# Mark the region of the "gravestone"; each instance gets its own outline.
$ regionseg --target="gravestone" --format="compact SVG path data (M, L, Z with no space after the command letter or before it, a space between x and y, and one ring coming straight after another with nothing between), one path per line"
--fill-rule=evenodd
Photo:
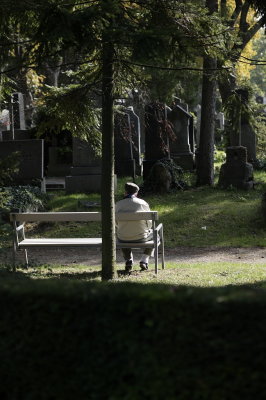
M132 176L134 180L136 174L141 176L141 163L140 140L140 125L138 116L134 112L133 107L129 107L115 114L114 142L115 162L115 171L118 176Z
M26 129L25 120L25 115L24 98L23 94L19 92L17 92L12 94L11 99L11 105L13 116L12 115L12 120L14 127L14 129L24 130Z
M57 134L53 134L48 137L45 142L46 174L50 177L65 177L69 172L69 170L72 164L72 135L68 130L63 130Z
M5 109L3 109L0 114L0 132L10 130L10 115L9 110Z
M240 140L238 135L236 135L230 134L230 145L232 146L236 146L240 145L247 148L247 161L251 163L255 162L257 157L256 154L256 135L253 129L250 125L250 124L245 121L242 121L241 126Z
M193 115L190 115L189 122L189 140L191 152L194 154L195 152L196 143L195 142L195 134L194 123L194 119Z
M96 155L89 142L83 140L75 137L73 139L73 164L70 170L70 175L65 177L65 188L67 193L82 193L101 192L101 158Z
M201 117L201 106L199 103L196 108L196 114L197 118L196 127L196 147L199 148L200 138L200 133Z
M224 128L224 113L220 112L216 114L215 118L215 122L216 128L220 129L221 130L225 129Z
M126 108L125 112L129 115L130 119L130 125L133 144L133 157L135 161L136 170L136 174L139 176L143 175L142 174L142 168L141 147L141 135L140 120L139 116L135 113L133 106L130 106Z
M19 171L14 178L14 182L17 184L26 184L31 183L32 180L37 179L44 180L43 157L43 151L44 147L42 139L34 139L30 140L22 140L0 141L0 159L4 158L10 155L15 152L20 152L20 158Z
M230 185L236 188L248 190L254 187L253 170L253 165L247 162L247 149L242 146L232 146L226 148L226 162L221 166L218 185L223 188L228 188Z
M223 134L224 128L224 113L220 112L216 114L215 119L215 143L218 144L222 141L223 137L222 132Z
M247 151L247 160L252 163L256 161L256 136L254 130L250 124L248 119L242 111L241 118L241 122L238 134L233 135L231 132L230 137L230 146L242 146L246 147ZM246 89L237 89L236 91L241 101L242 105L248 106L249 102L250 92Z
M171 154L171 158L181 167L186 170L192 170L194 166L194 155L192 150L194 150L194 138L191 143L192 138L189 133L189 127L191 123L191 115L188 111L188 107L187 104L182 103L180 99L176 98L170 114L169 112L169 119L172 123L176 136L176 140L171 143L170 148Z
M167 132L168 113L172 110L169 108L167 109L164 104L160 103L152 103L145 106L145 155L143 163L143 176L145 180L148 176L152 167L158 160L166 158L170 159L169 139L168 130Z
M1 135L1 140L6 141L8 141L13 140L13 136L14 136L14 140L26 140L30 139L30 137L29 130L17 130L19 129L13 131L15 132L13 134L12 132L7 130L2 132Z

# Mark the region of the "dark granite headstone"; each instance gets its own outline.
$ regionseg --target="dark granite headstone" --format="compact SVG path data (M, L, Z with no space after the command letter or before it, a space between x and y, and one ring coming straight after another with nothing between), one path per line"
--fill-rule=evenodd
M15 130L14 133L14 139L17 140L29 140L30 138L29 130ZM12 140L12 132L10 131L3 131L1 136L3 141L8 141Z
M28 183L34 179L43 179L44 175L43 168L43 140L39 139L34 139L30 140L20 140L4 141L0 142L0 159L4 158L10 155L15 152L20 152L20 159L19 172L15 177L14 182L20 184Z
M133 107L129 107L115 114L114 142L115 162L115 171L118 176L131 176L134 178L136 174L141 176L141 164L140 141L140 129L139 120L138 116L134 112Z
M250 189L254 187L253 170L252 164L247 163L247 151L246 147L240 146L231 146L226 149L226 162L221 166L218 185L223 188L226 188L231 186L236 188L243 189Z
M189 129L191 122L191 115L188 111L188 105L181 103L181 100L176 98L175 103L169 116L169 120L172 122L177 139L171 143L170 148L171 153L171 157L176 163L178 165L187 170L192 170L194 166L194 155L192 151L194 146L194 140L191 144L192 135L190 135Z
M139 116L135 113L133 107L126 107L125 112L129 115L130 119L130 125L131 133L133 144L133 157L135 161L136 173L137 175L141 176L142 172L142 168L141 147L141 137L140 120Z
M239 135L235 135L231 134L230 137L230 145L232 146L238 146L240 141L241 145L247 148L247 158L248 162L255 162L256 158L256 135L253 129L250 125L251 124L243 122L241 125L241 136L239 140Z
M170 158L169 137L167 129L168 119L168 113L170 109L167 111L165 104L159 103L152 103L145 106L145 155L143 165L143 173L144 179L148 176L150 172L153 165L159 160L165 158Z
M66 176L65 181L65 187L67 193L80 193L101 192L101 158L97 156L89 143L85 141L75 137L73 139L73 165L70 169L70 175Z

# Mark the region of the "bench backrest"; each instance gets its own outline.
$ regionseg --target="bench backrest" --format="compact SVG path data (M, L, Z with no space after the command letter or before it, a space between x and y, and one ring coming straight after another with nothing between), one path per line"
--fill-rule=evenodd
M30 213L10 213L10 220L14 222L39 222L43 221L48 222L61 222L65 221L68 222L73 221L77 222L96 221L101 221L102 217L102 212L34 212ZM158 220L158 211L152 211L148 212L125 213L127 212L116 213L115 220L124 220L128 221L139 220L150 220L154 221Z

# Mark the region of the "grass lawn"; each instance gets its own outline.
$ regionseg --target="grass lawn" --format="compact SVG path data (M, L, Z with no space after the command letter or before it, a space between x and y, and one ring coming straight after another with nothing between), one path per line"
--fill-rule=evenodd
M221 247L225 246L252 247L266 245L265 228L265 223L262 217L261 206L262 193L266 192L266 172L256 172L256 181L261 182L256 185L254 190L247 191L231 190L222 190L216 187L204 187L175 192L163 195L148 195L143 197L150 205L151 209L158 210L161 221L164 225L166 253L168 248L173 248L179 246L198 247L205 246L214 246ZM176 285L198 286L202 287L250 284L261 285L265 278L266 265L247 265L220 263L210 265L204 264L180 264L176 265L167 263L167 269L156 277L152 271L142 274L134 271L129 277L120 272L116 281L135 281L144 283L157 282L168 283ZM26 272L21 270L22 275L32 278L66 278L91 280L100 280L100 267L70 266L55 265L49 266L44 265ZM100 211L100 194L76 194L66 195L63 191L51 192L48 207L49 211ZM76 237L101 235L101 228L99 223L77 223L73 223L29 225L29 235L36 235L60 237L76 236ZM120 199L123 195L124 182L131 178L119 179L116 200ZM2 252L11 245L11 237L2 242ZM86 208L85 202L96 203L95 207ZM136 182L141 185L141 178Z
M159 212L160 220L164 225L166 247L171 248L178 246L189 246L193 247L208 246L238 246L242 247L257 246L266 246L265 230L266 225L262 217L261 206L262 193L266 192L266 172L256 172L256 181L261 183L256 185L254 190L244 191L234 189L222 190L216 187L202 187L160 195L149 194L143 197L150 205L151 209ZM83 204L87 202L100 204L100 194L77 194L67 195L63 192L55 192L50 195L49 210L54 211L98 211L101 207L86 208ZM85 224L79 223L67 223L59 225L46 224L41 226L41 234L59 236L91 236L100 235L100 225L96 223ZM120 179L116 195L116 201L123 196L123 187L125 180L131 178ZM141 184L141 178L137 183Z

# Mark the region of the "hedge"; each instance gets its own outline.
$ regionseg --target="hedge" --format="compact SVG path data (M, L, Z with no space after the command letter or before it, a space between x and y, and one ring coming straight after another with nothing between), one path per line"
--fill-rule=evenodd
M162 399L171 400L218 400L266 398L265 369L266 341L266 296L265 291L242 287L208 289L177 287L161 285L85 283L78 282L45 280L29 280L19 281L11 279L3 281L0 288L0 398L11 400L25 399L30 400L73 400L103 399L114 400Z

